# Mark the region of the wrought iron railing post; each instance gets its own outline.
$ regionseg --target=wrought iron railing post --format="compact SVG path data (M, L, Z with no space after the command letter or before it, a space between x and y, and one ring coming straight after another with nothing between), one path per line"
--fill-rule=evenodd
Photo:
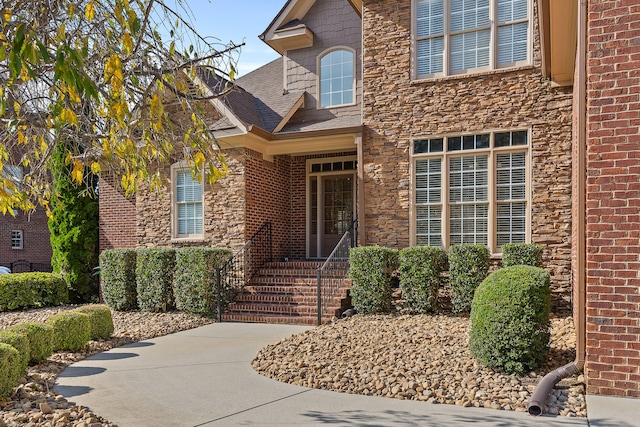
M222 275L221 272L222 268L216 268L216 282L217 304L217 321L220 322L222 321L222 286L221 279Z
M317 268L317 324L319 327L322 323L322 314L323 316L322 309L322 266Z

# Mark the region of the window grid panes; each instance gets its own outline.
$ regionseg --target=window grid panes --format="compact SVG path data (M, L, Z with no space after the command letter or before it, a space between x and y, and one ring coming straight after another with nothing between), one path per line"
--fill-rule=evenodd
M320 106L323 107L350 104L354 102L353 96L354 92L354 57L353 53L347 50L335 50L323 56L320 60Z
M469 243L489 245L493 251L498 250L506 243L520 243L526 241L528 212L527 179L528 131L511 131L426 139L418 139L413 142L414 170L415 244L445 247L455 244Z
M12 230L11 233L11 248L14 249L23 249L23 231L21 230Z
M202 195L203 197L202 183L192 177L191 170L184 169L176 171L175 197L177 209L177 232L178 236L198 235L203 233L203 210Z
M476 69L495 69L524 63L528 60L529 32L528 0L415 0L415 12L414 29L416 40L415 50L416 71L417 77L455 74ZM497 16L498 20L492 21L491 16ZM491 50L495 48L496 52L492 55Z

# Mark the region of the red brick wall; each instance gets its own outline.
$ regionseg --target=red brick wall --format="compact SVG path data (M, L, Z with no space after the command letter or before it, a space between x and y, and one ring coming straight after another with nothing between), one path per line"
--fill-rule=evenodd
M587 356L585 369L588 393L632 397L640 397L640 120L640 29L637 24L640 20L640 4L635 0L591 0L588 7L587 40L587 157L586 219Z
M29 215L21 212L14 217L8 215L0 215L0 263L7 265L12 262L19 260L25 260L34 263L50 265L52 253L46 215L43 209L39 209ZM11 243L12 230L21 230L23 233L23 249L13 249Z
M136 248L136 203L135 198L127 199L119 189L119 185L115 180L113 176L106 175L101 177L99 185L99 245L100 251L117 248Z

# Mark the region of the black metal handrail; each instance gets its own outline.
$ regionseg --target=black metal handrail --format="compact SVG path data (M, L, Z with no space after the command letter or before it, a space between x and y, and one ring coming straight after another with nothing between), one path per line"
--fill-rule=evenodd
M349 267L349 248L357 246L357 220L353 220L349 230L345 233L323 265L317 268L317 323L319 326L322 322L322 317L327 308L342 287L346 278Z
M266 222L254 234L224 265L216 269L217 316L218 321L221 321L222 311L235 297L254 276L261 267L267 262L272 261L272 230L270 222Z

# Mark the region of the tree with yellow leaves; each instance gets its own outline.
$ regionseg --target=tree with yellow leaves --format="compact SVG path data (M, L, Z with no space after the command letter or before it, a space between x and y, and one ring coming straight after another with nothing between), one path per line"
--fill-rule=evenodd
M30 210L41 204L49 211L48 203L54 192L48 169L53 151L64 140L66 163L79 192L86 190L92 174L117 173L125 193L133 194L142 183L152 189L162 185L158 166L167 162L176 150L181 151L196 171L204 171L203 178L213 182L226 173L226 164L208 128L203 104L206 100L224 95L233 88L234 68L239 46L233 44L225 45L199 35L190 23L191 14L185 0L172 0L171 5L161 0L2 0L0 11L0 146L0 213L13 213L15 209Z

